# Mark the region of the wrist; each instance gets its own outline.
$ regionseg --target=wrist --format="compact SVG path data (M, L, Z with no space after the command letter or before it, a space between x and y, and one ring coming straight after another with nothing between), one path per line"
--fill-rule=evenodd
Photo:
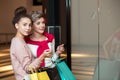
M61 52L62 51L55 51L57 52L55 53L59 55Z
M45 57L45 55L43 53L39 58L39 60L43 60Z

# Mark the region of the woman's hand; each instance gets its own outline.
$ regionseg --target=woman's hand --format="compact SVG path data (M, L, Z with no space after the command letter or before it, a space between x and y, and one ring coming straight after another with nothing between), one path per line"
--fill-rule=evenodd
M44 49L43 55L46 57L52 57L52 51L50 49L46 49L45 51Z
M56 53L59 54L63 52L64 52L65 48L64 49L64 44L62 44L58 46L57 49Z
M52 51L49 49L48 49L44 50L45 51L41 54L42 55L37 58L42 62L43 59L47 57L52 57Z

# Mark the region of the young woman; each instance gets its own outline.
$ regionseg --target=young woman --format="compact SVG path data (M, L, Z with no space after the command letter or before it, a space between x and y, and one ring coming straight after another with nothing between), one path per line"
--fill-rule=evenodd
M51 80L60 80L59 75L56 68L54 63L52 62L55 61L57 59L58 59L60 52L61 54L64 50L64 44L59 45L57 48L56 53L55 50L55 46L54 48L55 43L55 39L53 35L46 32L45 33L46 24L45 26L46 22L46 21L43 13L39 11L35 11L31 13L33 14L31 15L33 23L33 29L32 34L25 38L26 42L27 43L29 47L32 52L32 53L34 56L36 58L42 55L44 50L49 49L52 53L51 52L51 57L47 58L45 58L42 62L40 66L43 68L45 68L43 67L47 68L47 71L49 76Z
M10 52L11 59L13 68L15 74L16 80L26 80L29 70L29 66L30 67L34 69L40 66L41 63L44 58L48 56L47 54L51 53L50 51L46 50L43 51L40 57L39 57L35 59L34 60L34 56L31 53L31 52L28 47L24 40L24 37L27 36L28 36L29 32L30 34L32 24L31 17L27 14L26 13L26 9L23 7L19 7L15 10L15 14L13 15L15 15L12 22L17 31L16 30L16 34L11 41Z

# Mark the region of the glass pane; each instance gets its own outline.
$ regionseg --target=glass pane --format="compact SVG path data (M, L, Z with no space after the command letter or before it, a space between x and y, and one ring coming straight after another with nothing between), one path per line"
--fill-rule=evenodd
M99 18L99 42L100 46L99 51L100 54L99 59L99 68L98 66L99 77L98 75L99 80L119 80L120 62L119 63L120 59L120 28L119 30L120 24L120 0L99 0L100 3L99 4L100 10L99 15L100 13Z
M72 23L71 27L72 29L71 33L72 37L71 35L72 41L71 39L72 43L72 70L75 75L76 76L78 80L92 80L93 78L95 68L98 61L97 62L98 58L98 1L96 0L71 0L71 17Z

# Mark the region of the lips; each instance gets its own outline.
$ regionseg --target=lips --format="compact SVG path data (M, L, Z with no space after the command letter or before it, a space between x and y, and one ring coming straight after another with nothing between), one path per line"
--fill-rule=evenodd
M39 29L40 31L44 31L46 29Z
M25 31L26 34L29 34L31 32L29 31Z

